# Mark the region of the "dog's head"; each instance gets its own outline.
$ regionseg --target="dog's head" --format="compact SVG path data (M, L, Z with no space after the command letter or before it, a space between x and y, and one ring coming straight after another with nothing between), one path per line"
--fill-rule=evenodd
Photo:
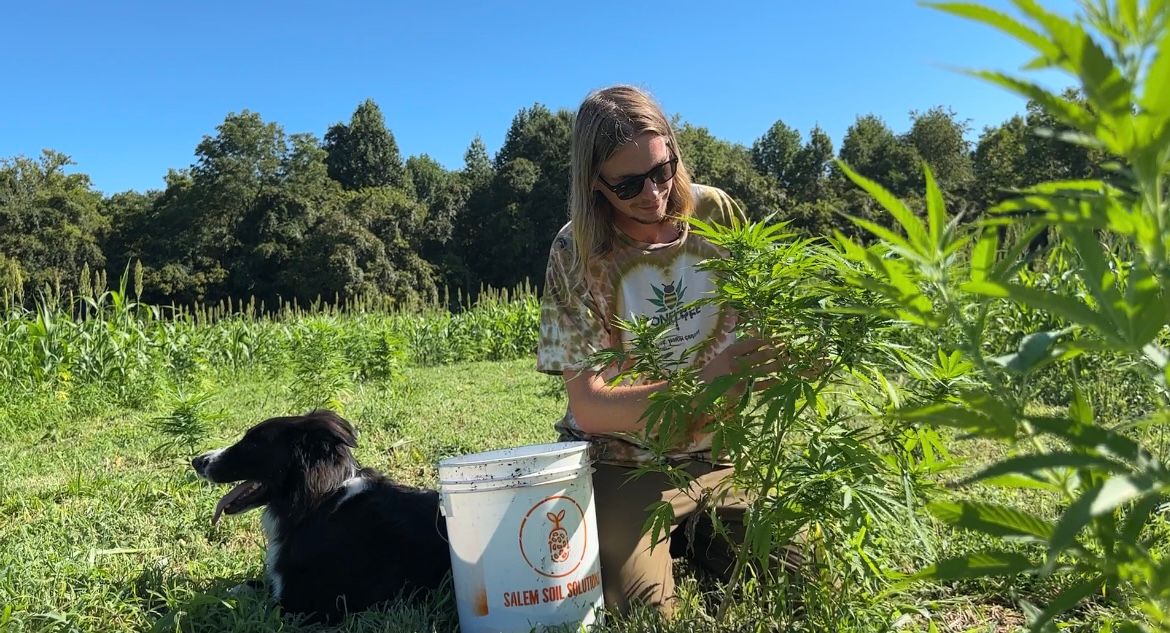
M334 485L349 476L356 467L350 449L357 446L354 428L348 422L332 411L318 410L302 416L277 417L266 420L249 429L241 440L231 446L202 454L192 460L192 465L198 476L215 483L241 482L224 496L217 505L212 521L217 522L221 514L237 514L266 504L283 495L312 493L325 486Z

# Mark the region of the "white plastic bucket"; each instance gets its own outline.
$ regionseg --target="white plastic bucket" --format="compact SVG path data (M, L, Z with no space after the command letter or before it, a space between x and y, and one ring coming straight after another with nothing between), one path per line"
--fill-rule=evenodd
M441 508L446 520L461 633L521 632L570 624L576 627L593 624L603 603L590 461L587 442L566 442L505 449L441 460L438 470Z

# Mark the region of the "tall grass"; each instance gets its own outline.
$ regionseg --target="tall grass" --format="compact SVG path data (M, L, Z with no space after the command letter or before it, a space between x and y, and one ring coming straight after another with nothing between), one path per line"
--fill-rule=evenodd
M139 409L165 392L195 391L209 376L260 371L280 375L288 372L293 401L308 406L340 404L338 398L353 381L392 379L406 366L432 366L462 361L519 359L534 354L538 334L539 300L533 288L526 285L510 290L483 289L476 300L463 302L454 313L438 305L410 314L381 299L351 300L341 303L281 304L270 310L253 300L187 307L146 305L130 299L124 278L118 290L93 289L89 295L67 296L45 293L27 308L8 296L0 305L0 432L6 424L19 423L3 413L6 403L42 402L62 410L88 409L98 403Z

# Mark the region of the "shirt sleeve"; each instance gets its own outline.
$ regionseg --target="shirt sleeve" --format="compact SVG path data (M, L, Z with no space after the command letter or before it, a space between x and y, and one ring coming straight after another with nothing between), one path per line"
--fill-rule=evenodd
M590 368L589 357L596 352L606 348L607 333L604 319L600 316L583 283L573 281L569 275L572 252L571 239L565 230L554 241L549 257L541 303L539 337L537 351L537 370L551 374L559 374L566 370L580 370Z
M727 226L732 224L733 218L741 223L746 223L746 216L741 207L731 196L721 189L715 187L695 184L693 188L695 203L695 217L704 221Z

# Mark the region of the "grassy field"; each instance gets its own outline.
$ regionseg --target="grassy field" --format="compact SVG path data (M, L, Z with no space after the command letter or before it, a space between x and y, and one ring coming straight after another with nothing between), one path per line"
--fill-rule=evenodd
M97 415L62 420L5 438L0 453L0 596L5 622L0 628L15 631L113 631L136 630L240 631L295 630L257 595L230 596L228 590L243 580L262 576L264 547L257 513L233 517L212 528L209 517L223 489L196 480L185 455L160 455L155 449L165 441L150 422L167 411L109 411ZM435 461L449 455L556 439L551 425L565 407L556 382L532 370L531 360L496 363L475 363L411 370L393 383L365 383L354 390L343 413L360 428L359 460L405 482L433 486ZM241 376L221 384L209 409L222 412L204 449L228 444L249 426L268 416L289 413L280 384L259 376ZM353 630L450 630L455 626L450 595L432 603L358 618L350 624Z
M231 593L236 584L262 576L264 548L257 512L228 518L213 528L209 518L222 489L195 479L183 451L158 451L167 441L152 422L170 411L163 406L137 411L110 409L75 417L47 413L0 441L0 605L0 629L11 631L313 631L321 628L299 624L268 604L262 592ZM554 439L552 425L566 405L559 381L535 372L529 359L501 362L475 362L428 368L407 368L397 380L359 383L346 398L344 414L360 428L358 459L402 481L420 485L435 485L435 463L445 456ZM972 584L886 598L861 611L840 614L841 629L925 631L927 617L943 631L1011 631L1024 619L999 585ZM283 381L261 375L231 374L215 379L207 412L215 421L202 449L230 444L245 428L268 416L290 413ZM669 630L769 630L778 625L777 614L745 596L727 626L715 627L706 614L722 588L680 567L687 607ZM353 616L341 629L353 631L454 631L457 626L452 595L448 591L428 601L397 605ZM908 566L914 561L904 553L923 551L912 534L892 532L875 555L882 564ZM606 626L612 631L656 631L666 626L650 614L642 613ZM933 546L960 549L970 544L948 530L931 527ZM987 444L957 443L956 456L989 457Z
M561 381L533 370L538 309L532 295L486 302L459 314L288 314L276 319L248 316L164 320L115 298L98 315L80 319L65 312L11 310L0 322L0 631L320 631L280 612L262 591L234 591L243 582L262 578L265 545L257 512L209 523L216 503L226 489L198 481L188 463L193 454L232 443L244 430L267 417L298 413L322 404L338 408L360 431L357 459L405 483L434 487L437 462L444 457L556 439L552 426L566 408ZM935 560L986 548L990 540L942 525L915 504L910 513L845 528L852 540L819 561L816 574L793 591L779 583L746 583L723 622L712 619L726 588L680 561L676 567L683 607L669 624L647 611L609 618L601 633L672 631L998 632L1019 630L1026 620L1021 603L1046 605L1059 588L1051 579L965 580L894 588L897 575L915 572ZM948 493L941 487L1006 454L1005 443L956 439L948 434L945 443L956 465L934 476L938 498L955 494L1011 503L1050 518L1058 514L1055 497L1030 490L968 489ZM458 626L450 590L421 601L398 603L351 616L340 628L349 631L456 631ZM1063 620L1067 631L1088 631L1115 602L1095 601ZM1134 391L1103 372L1094 401L1121 403Z

